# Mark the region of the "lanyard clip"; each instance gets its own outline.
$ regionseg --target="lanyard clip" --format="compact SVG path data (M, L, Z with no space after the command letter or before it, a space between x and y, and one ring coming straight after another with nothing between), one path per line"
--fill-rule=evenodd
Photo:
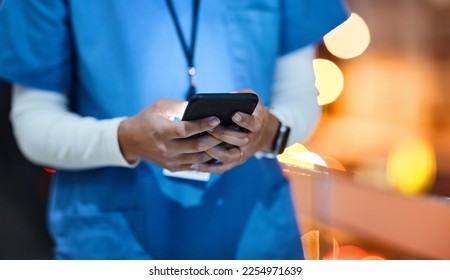
M188 73L190 78L191 86L195 86L195 82L196 68L192 66L188 68Z

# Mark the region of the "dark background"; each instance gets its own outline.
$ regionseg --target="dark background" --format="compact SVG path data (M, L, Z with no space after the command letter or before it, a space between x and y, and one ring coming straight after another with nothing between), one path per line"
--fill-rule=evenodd
M14 140L9 118L11 95L11 86L0 81L0 259L10 259L14 260L27 259L52 259L52 243L46 228L46 214L47 196L49 187L50 175L41 167L36 166L27 161L21 154Z

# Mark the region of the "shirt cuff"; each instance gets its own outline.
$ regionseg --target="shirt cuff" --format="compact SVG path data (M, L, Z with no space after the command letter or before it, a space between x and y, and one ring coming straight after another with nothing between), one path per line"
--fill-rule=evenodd
M104 121L109 123L105 127L104 142L107 148L107 156L109 159L108 161L113 165L123 167L133 168L139 165L140 161L132 162L128 162L124 157L121 150L118 137L118 133L119 127L122 121L126 119L126 117L120 117Z

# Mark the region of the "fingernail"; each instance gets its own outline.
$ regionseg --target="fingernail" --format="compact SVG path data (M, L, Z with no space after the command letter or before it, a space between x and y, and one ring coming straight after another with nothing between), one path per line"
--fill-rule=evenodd
M196 170L198 170L200 168L199 164L192 164L191 167L191 169Z
M219 125L220 124L220 120L216 117L211 117L208 121L210 125L215 126Z
M237 113L233 115L232 119L237 122L243 121L242 120L243 118L242 117L239 113Z

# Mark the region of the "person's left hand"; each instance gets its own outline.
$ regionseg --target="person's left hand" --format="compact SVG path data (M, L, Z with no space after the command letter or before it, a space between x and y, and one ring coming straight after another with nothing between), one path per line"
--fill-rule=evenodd
M205 152L212 158L218 161L214 163L192 164L192 168L203 172L222 173L234 167L243 163L258 151L264 150L268 151L272 148L272 144L279 125L278 119L269 112L264 106L260 100L251 116L242 112L236 112L232 118L235 123L247 131L243 131L219 126L208 132L226 145L217 145ZM255 92L251 90L242 90L233 94L237 94L247 92Z

